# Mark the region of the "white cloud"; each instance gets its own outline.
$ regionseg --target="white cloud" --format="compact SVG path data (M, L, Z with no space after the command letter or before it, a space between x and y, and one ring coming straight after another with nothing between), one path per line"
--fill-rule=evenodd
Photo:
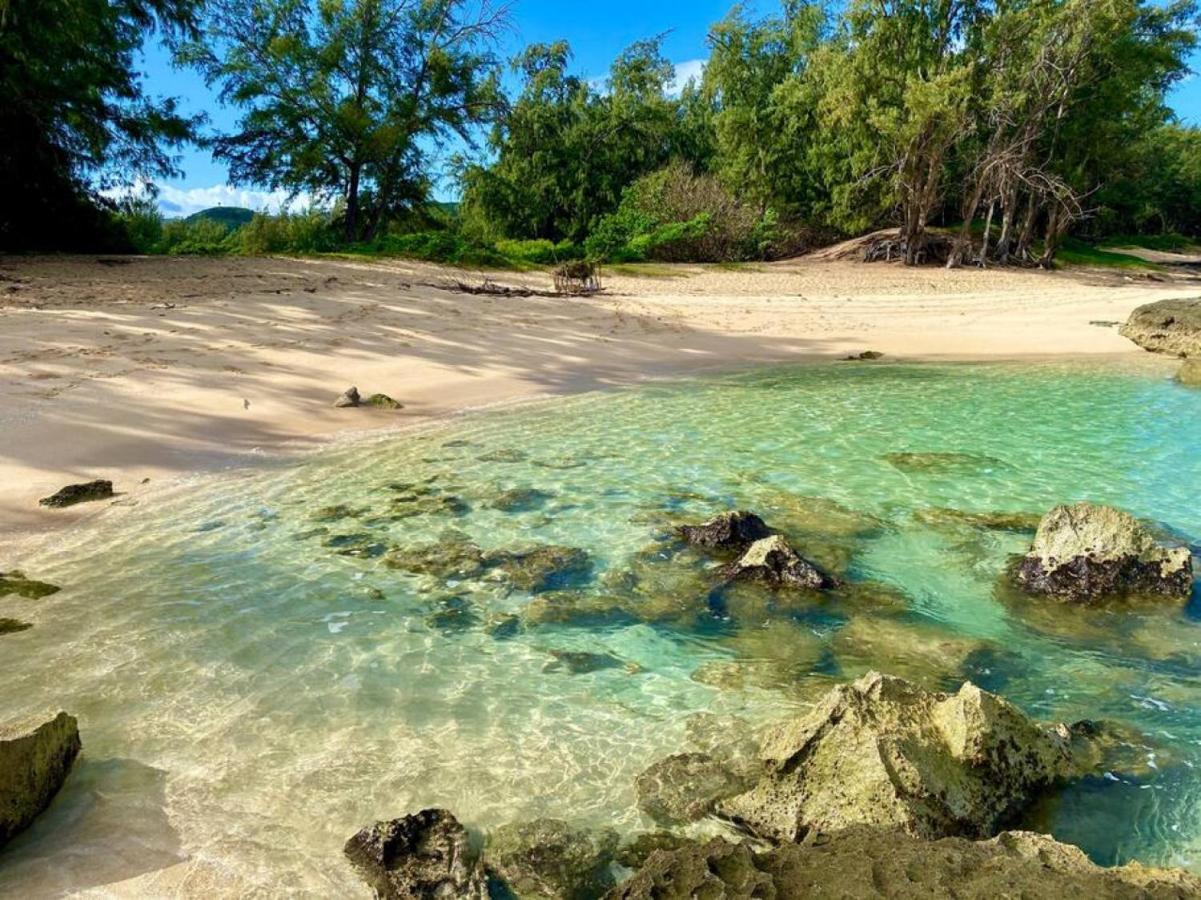
M679 95L688 82L694 80L699 84L707 63L706 59L693 59L675 64L675 76L673 80L668 86L668 92L674 96Z
M289 205L287 192L281 191L264 191L239 188L226 184L207 187L182 188L169 185L159 185L157 199L160 210L167 217L185 217L210 207L243 207L258 211L278 212L281 208L302 209L310 205L310 199L306 196L299 197ZM115 199L131 194L144 196L147 192L146 186L142 186L131 190L105 192Z

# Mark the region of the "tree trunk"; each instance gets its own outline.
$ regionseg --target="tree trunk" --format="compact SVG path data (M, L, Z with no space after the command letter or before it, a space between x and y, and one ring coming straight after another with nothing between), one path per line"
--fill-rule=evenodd
M990 234L996 203L995 199L989 201L990 202L984 228L980 261L981 268L986 268L990 239Z
M345 236L348 243L354 243L358 238L358 228L360 209L360 201L359 197L361 172L361 165L357 163L351 165L346 197Z

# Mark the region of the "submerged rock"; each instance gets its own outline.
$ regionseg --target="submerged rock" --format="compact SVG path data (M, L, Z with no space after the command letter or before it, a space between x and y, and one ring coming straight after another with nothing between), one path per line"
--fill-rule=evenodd
M900 452L887 454L883 458L894 467L904 472L938 474L970 474L1009 467L1004 461L986 455L952 452Z
M1009 703L966 682L955 695L927 691L908 682L873 672L858 681L836 687L809 715L777 727L766 736L763 749L764 774L749 791L718 803L718 812L766 839L795 842L811 832L827 832L864 824L900 829L927 839L956 835L988 837L1026 808L1048 787L1079 774L1080 764L1072 746L1073 734L1064 726L1045 727L1033 721Z
M514 513L532 511L540 508L546 504L554 495L534 488L513 488L500 493L487 504L492 508L503 512Z
M64 486L53 495L39 500L39 505L51 508L63 508L82 503L110 499L115 496L112 482L108 480L96 480L91 482Z
M81 748L77 720L63 711L49 721L23 720L0 726L0 848L26 828L46 809L65 781Z
M424 618L426 625L437 630L453 632L466 630L476 627L481 621L479 614L467 598L457 596L440 599L435 605L435 609Z
M527 604L522 613L522 619L528 626L551 625L563 625L589 627L619 624L631 624L638 621L638 617L630 610L634 603L626 598L578 591L554 591L537 595Z
M752 782L745 767L740 767L730 760L722 760L705 753L686 753L670 756L657 762L640 774L635 782L639 808L657 822L664 825L681 825L697 821L711 814L719 801L743 792Z
M485 850L486 867L491 875L501 881L519 898L545 898L549 900L590 900L603 894L614 882L611 867L619 841L617 833L609 829L593 831L574 828L560 820L544 819L529 823L510 824L497 829L490 835Z
M957 900L993 900L997 898L1045 898L1080 897L1092 900L1174 900L1201 896L1201 879L1181 870L1150 869L1135 863L1117 868L1101 868L1090 861L1080 849L1030 832L1006 832L990 840L976 842L956 837L933 841L920 840L901 832L869 827L854 827L835 834L822 835L802 844L786 844L757 854L751 847L719 838L652 853L638 874L609 893L606 900L690 900L694 898L762 898L766 900L846 900L850 898Z
M32 624L9 618L0 618L0 636L16 633L28 630L32 628Z
M386 555L383 563L390 568L399 569L416 574L430 575L444 579L463 579L478 576L485 571L484 552L465 535L455 532L448 532L438 542L403 548L395 548Z
M397 819L379 822L365 828L352 837L344 847L344 853L361 876L382 900L425 900L442 897L486 900L488 894L482 867L472 855L466 831L450 812L440 809L428 809Z
M485 623L484 631L495 640L508 640L521 633L523 622L517 614L502 613L491 616Z
M831 636L830 646L841 671L850 677L858 677L874 669L885 671L929 687L939 687L962 682L968 662L972 657L993 649L989 642L954 632L923 621L906 621L880 616L856 616Z
M357 388L352 386L341 394L334 402L334 408L352 408L360 406L361 402L361 397Z
M630 665L611 653L599 653L584 651L552 650L548 652L552 658L543 668L543 672L553 672L564 671L572 675L585 674L609 669L622 668L631 671Z
M30 579L17 570L5 573L0 572L0 597L14 594L26 599L37 599L57 593L61 589L55 585Z
M1036 533L1042 517L1036 513L1006 512L971 512L950 508L931 508L918 511L913 515L918 522L935 528L965 526L985 530L1004 531L1020 533Z
M426 515L446 515L456 517L466 516L471 510L470 504L457 495L440 493L435 490L430 490L403 494L390 500L394 511L393 518L397 520Z
M1120 330L1120 334L1147 350L1154 352L1186 357L1201 356L1201 299L1176 299L1161 301L1145 305L1135 310L1127 323Z
M592 560L585 551L578 548L550 545L543 545L516 551L500 551L488 555L486 563L497 570L514 588L531 593L536 593L564 588L586 579L592 572Z
M312 520L316 522L327 523L339 521L349 518L359 518L368 511L364 509L357 509L346 504L336 504L319 508L311 516Z
M366 406L379 409L394 410L404 409L402 404L386 394L380 393L374 393L361 403Z
M1021 561L1016 571L1017 584L1028 593L1047 595L1084 603L1111 598L1158 596L1187 600L1193 588L1192 558L1188 547L1165 547L1133 516L1111 507L1080 503L1053 509L1042 521L1030 551Z
M876 361L882 359L885 355L883 352L868 350L859 353L850 355L844 358L844 361Z
M682 537L687 543L707 548L734 551L741 550L759 540L769 537L772 533L762 519L753 513L741 511L723 513L699 525L684 525L679 530Z
M1177 380L1182 384L1192 387L1201 387L1201 356L1185 360L1177 375Z
M725 569L725 576L732 580L747 580L758 581L775 587L794 588L813 591L827 590L837 586L837 581L800 556L781 535L774 535L754 542L738 560Z
M636 870L641 869L652 855L660 851L670 852L686 848L694 844L695 840L667 831L643 832L621 846L616 854L616 862L627 869Z

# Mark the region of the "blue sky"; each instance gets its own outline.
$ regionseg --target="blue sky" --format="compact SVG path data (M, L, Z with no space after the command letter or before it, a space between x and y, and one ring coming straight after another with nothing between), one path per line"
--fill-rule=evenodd
M664 51L684 75L698 72L707 52L705 39L710 25L726 15L733 0L613 0L585 3L560 0L517 0L513 7L513 30L504 37L502 51L509 57L529 43L567 39L573 47L575 72L586 77L603 76L615 55L634 41L665 32ZM181 161L184 177L160 183L160 204L167 215L187 214L212 205L237 205L258 208L277 205L280 199L252 186L230 187L227 170L202 149L186 150ZM234 111L221 108L214 94L194 72L175 69L160 47L148 47L143 66L151 93L181 97L188 112L206 112L214 128L232 127L237 117ZM1201 76L1182 83L1171 99L1178 115L1185 121L1201 125ZM768 0L745 5L767 11L775 6ZM1201 57L1193 64L1201 71Z

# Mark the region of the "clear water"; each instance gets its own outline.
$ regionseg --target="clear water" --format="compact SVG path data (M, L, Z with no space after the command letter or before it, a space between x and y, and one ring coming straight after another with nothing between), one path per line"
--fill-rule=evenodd
M354 444L306 460L205 478L152 504L111 509L94 526L23 561L30 574L65 586L45 600L0 599L0 614L34 620L34 629L0 638L0 710L67 708L80 717L86 753L51 812L0 855L0 895L33 896L98 887L184 862L212 880L183 892L355 896L364 892L340 859L340 844L364 822L441 804L478 829L545 814L632 833L650 826L636 809L632 779L661 755L685 749L707 712L733 735L802 710L834 682L877 667L946 688L969 676L1045 719L1117 718L1143 732L1139 772L1079 784L1041 814L1057 836L1083 845L1097 860L1201 865L1201 625L1192 609L1093 612L1007 602L993 590L1007 559L1029 540L1021 534L930 523L921 510L1041 512L1058 502L1085 498L1118 505L1194 539L1201 538L1201 394L1173 385L1162 362L1117 365L855 365L762 371L476 414L446 425ZM636 564L686 609L671 620L531 628L510 636L489 634L486 623L531 601L491 576L449 584L337 553L338 536L364 534L385 547L425 544L449 527L465 533L486 550L549 542L583 548L595 565L584 591L612 593ZM687 559L642 562L667 523L736 507L754 508L829 565L904 592L900 606L847 600L775 605L753 592L720 597L694 589L706 577ZM470 507L390 522L397 482L426 484ZM549 663L562 650L609 653L620 663L581 675ZM969 454L940 469L902 469L883 458L898 451ZM545 492L542 507L516 512L490 508L498 491L522 486ZM340 503L358 517L315 523L318 510Z

